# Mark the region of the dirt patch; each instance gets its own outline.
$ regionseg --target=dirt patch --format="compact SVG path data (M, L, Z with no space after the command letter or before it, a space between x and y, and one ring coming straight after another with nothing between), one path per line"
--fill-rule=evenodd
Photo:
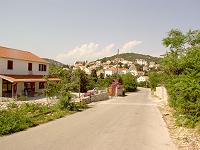
M167 126L169 130L170 135L173 141L176 145L179 150L200 150L200 134L198 134L196 129L191 129L183 127L177 126L176 123L175 119L173 115L173 109L168 106L169 105L165 103L167 102L162 100L154 96L153 97L154 101L156 102L164 120L165 121Z

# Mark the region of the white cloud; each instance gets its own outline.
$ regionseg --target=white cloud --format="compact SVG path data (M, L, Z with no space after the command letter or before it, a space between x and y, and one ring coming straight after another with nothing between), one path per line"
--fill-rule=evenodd
M60 53L62 54L57 55L56 60L57 60L64 63L68 64L72 64L76 61L80 61L89 60L89 61L98 59L99 58L107 57L116 54L116 47L113 43L108 45L104 47L101 47L99 44L95 43L87 43L89 44L84 44L78 47L76 47L73 49L69 50L65 53ZM136 46L142 42L140 41L131 41L126 43L125 43L121 49L120 48L120 53L129 52Z
M132 52L133 49L138 45L142 43L142 41L138 41L134 40L135 41L130 41L124 44L121 50L119 50L123 53L128 52Z

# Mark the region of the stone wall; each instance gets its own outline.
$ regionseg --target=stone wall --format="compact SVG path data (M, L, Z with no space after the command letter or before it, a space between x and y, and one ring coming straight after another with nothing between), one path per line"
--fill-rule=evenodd
M81 101L86 103L87 104L92 102L96 102L106 100L110 99L109 98L108 93L104 92L105 93L99 93L101 94L91 95L93 96L89 97L90 96L82 98Z
M166 88L163 86L159 86L161 87L156 87L156 92L155 90L154 95L163 100L167 102L166 103L168 102L168 96Z
M55 99L57 98L51 99L44 98L36 100L22 101L15 101L14 99L10 98L8 98L0 97L0 109L6 109L8 104L12 102L16 103L17 105L21 105L25 103L30 103L46 105L48 104L52 105L56 103L59 100ZM87 104L91 103L92 102L96 102L106 100L110 99L109 98L108 93L104 92L103 92L99 94L93 95L91 97L87 96L89 97L84 97L80 100L81 99L74 99L75 102L79 102L81 101L86 103Z
M14 99L10 98L0 97L0 109L7 109L7 105L11 104L9 103L14 103L20 106L21 105L25 103L34 104L48 105L46 104L50 105L53 105L59 100L55 99L49 99L45 98L36 100L22 101L15 101Z

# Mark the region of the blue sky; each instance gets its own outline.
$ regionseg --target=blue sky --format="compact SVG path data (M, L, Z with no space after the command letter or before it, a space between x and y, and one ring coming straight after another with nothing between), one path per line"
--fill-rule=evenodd
M173 28L178 28L184 31L191 29L199 29L200 25L200 0L0 0L0 45L3 46L30 51L42 57L46 57L56 59L65 63L71 63L75 60L92 60L114 54L119 47L121 52L135 52L145 54L149 54L154 56L158 56L166 52L166 50L162 45L162 39L166 36L168 31Z

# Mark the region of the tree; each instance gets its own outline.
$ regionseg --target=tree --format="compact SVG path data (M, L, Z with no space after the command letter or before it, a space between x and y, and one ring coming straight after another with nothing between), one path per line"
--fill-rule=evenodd
M155 90L158 85L162 83L161 78L163 75L160 73L152 71L153 72L150 72L148 73L150 85L150 88L153 90Z
M123 68L122 65L124 65L120 62L118 63L119 67L119 68Z
M94 69L91 71L91 75L90 75L92 79L93 80L95 81L93 82L97 82L97 78L98 80L96 69Z
M180 123L180 125L184 125L190 127L195 127L200 119L200 94L199 96L200 90L200 34L200 30L190 30L186 33L181 32L181 31L176 29L172 29L168 34L168 35L163 41L163 46L169 47L169 51L163 59L161 65L161 67L163 74L166 78L162 80L166 87L169 95L169 101L170 105L175 109L177 118L177 123Z
M135 64L137 70L139 71L143 71L143 66L145 65Z
M104 73L100 73L100 78L103 79L104 79Z
M137 83L135 77L131 74L130 73L122 75L122 79L123 85L125 89L126 92L132 92L136 90L137 88Z
M129 68L128 64L125 64L124 67L125 68L129 69Z
M187 55L188 51L191 51L191 48L198 48L200 45L200 31L198 30L193 30L195 31L190 30L185 34L180 31L181 30L176 29L172 29L168 34L168 37L164 38L163 41L163 45L167 47L169 47L170 50L166 55L162 61L162 68L165 73L172 75L179 75L183 73L186 67L184 61L186 59L184 59Z
M83 71L79 69L78 69L72 72L72 82L74 81L76 86L74 86L74 91L83 93L86 92L87 92L87 85L89 81L89 79L86 73Z
M65 70L61 67L53 65L52 65L49 70L49 73L50 75L58 77L60 80L56 82L54 81L49 81L48 78L46 78L47 80L45 91L46 96L49 97L57 96L58 97L65 95L69 91L73 89L74 83L75 82L71 82L71 74L72 70Z

